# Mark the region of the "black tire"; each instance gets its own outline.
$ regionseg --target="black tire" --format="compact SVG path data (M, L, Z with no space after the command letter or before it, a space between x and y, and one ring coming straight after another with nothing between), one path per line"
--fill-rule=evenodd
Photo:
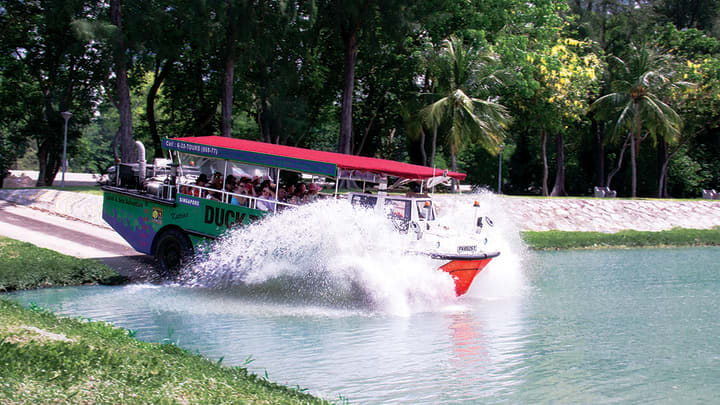
M160 269L160 275L164 278L173 278L178 275L183 266L193 255L193 251L192 244L188 237L179 229L172 228L162 232L157 238L155 256L159 263Z

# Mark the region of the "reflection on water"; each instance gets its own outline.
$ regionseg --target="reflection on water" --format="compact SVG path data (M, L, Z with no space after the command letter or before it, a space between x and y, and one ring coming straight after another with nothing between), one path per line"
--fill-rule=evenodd
M240 288L214 289L168 286L80 287L22 292L10 295L27 304L33 302L64 314L102 320L136 331L139 339L155 341L169 340L214 359L224 356L223 365L242 365L251 357L250 369L279 383L307 388L314 394L335 400L339 394L355 403L526 403L549 402L572 403L712 403L720 392L720 300L719 248L581 251L532 254L525 266L526 281L513 293L499 282L496 292L473 290L468 296L440 303L434 308L402 315L365 303L341 306L298 302L286 296ZM492 284L496 275L487 273L485 287Z

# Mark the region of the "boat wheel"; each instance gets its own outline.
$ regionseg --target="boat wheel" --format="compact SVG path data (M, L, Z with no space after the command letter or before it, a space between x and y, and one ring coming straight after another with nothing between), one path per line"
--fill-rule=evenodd
M168 229L158 236L156 254L155 254L160 266L160 275L164 278L172 278L178 275L183 265L193 254L192 244L186 235L181 231L177 229Z

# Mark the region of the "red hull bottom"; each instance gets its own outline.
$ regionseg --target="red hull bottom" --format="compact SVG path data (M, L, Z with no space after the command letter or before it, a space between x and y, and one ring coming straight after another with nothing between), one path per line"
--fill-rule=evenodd
M440 267L439 269L450 274L455 284L455 291L457 296L464 295L468 290L474 279L485 267L493 258L485 258L487 259L473 260L453 260Z

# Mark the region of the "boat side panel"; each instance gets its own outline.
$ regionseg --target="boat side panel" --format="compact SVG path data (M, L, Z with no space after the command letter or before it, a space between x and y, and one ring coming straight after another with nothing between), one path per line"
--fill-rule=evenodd
M158 232L168 225L174 225L179 227L189 234L191 240L196 248L206 237L214 238L219 236L228 229L235 226L248 224L264 216L265 212L247 208L179 194L176 198L176 204L168 205L160 204L154 201L105 190L104 194L103 209L103 219L115 230L137 251L146 254L151 254L152 243Z

